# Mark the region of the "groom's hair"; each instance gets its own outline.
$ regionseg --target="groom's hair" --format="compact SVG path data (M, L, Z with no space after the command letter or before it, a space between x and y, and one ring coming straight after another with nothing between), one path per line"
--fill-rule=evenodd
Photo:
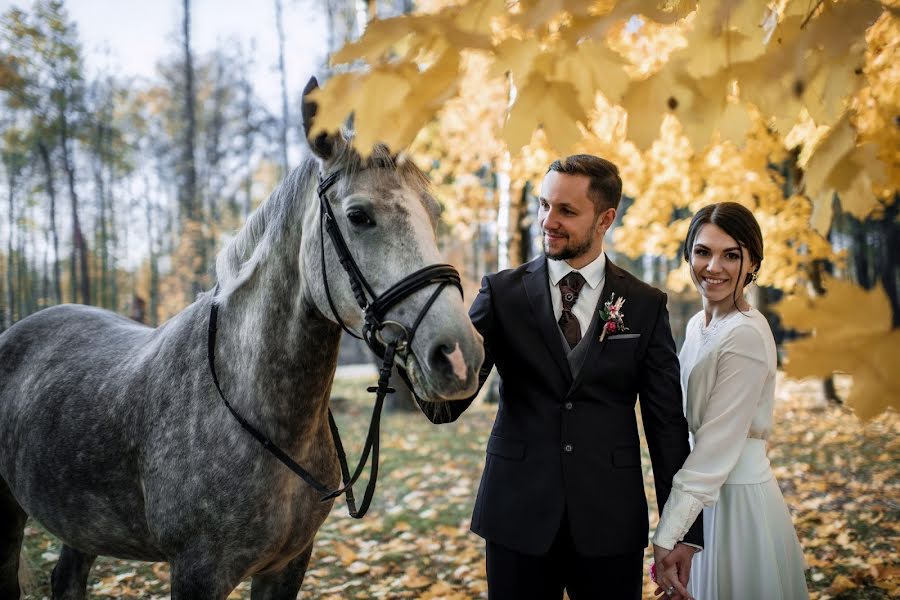
M589 179L588 196L594 204L595 215L609 208L618 208L622 192L622 183L618 169L614 163L596 156L585 154L577 154L552 162L547 172L553 171L570 175L586 175Z

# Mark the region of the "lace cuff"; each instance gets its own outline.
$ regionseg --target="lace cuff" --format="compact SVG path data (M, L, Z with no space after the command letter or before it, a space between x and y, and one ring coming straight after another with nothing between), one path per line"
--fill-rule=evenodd
M656 545L671 551L677 543L681 541L702 510L704 504L692 496L680 490L673 488L664 507L652 541Z

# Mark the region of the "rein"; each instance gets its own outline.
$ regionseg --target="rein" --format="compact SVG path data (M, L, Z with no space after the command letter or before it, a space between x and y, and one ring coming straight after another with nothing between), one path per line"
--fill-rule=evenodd
M377 385L366 389L376 397L366 439L359 462L351 475L346 455L332 411L328 408L329 425L341 468L343 486L333 491L318 480L242 416L227 399L220 386L215 367L215 353L218 307L215 302L211 302L208 332L208 363L216 390L231 414L245 430L279 461L319 493L323 502L331 500L345 493L349 514L354 518L362 518L368 510L376 488L379 460L381 414L386 394L396 392L389 384L396 356L406 357L411 350L411 345L420 323L446 285L455 285L462 295L462 288L458 271L449 264L438 264L427 266L407 276L380 295L376 295L351 254L328 203L326 193L339 177L339 172L334 172L326 178L320 178L317 190L320 203L320 235L322 270L329 307L335 319L345 331L355 338L363 340L382 361ZM325 262L324 235L326 231L330 238L343 268L347 274L354 296L365 317L361 336L350 329L339 316L331 295ZM385 318L389 310L418 291L434 284L438 285L421 310L411 328ZM353 489L371 455L372 459L369 480L361 503L357 509ZM382 333L386 328L394 331L393 339L386 342Z

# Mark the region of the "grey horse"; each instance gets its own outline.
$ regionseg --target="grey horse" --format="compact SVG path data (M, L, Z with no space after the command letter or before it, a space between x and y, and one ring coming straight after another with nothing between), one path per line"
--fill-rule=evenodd
M337 489L341 476L326 412L342 333L329 305L323 283L326 269L335 309L348 326L359 331L364 317L328 239L322 260L317 178L337 171L341 175L328 200L352 254L375 291L381 292L411 272L440 260L434 233L439 211L424 175L414 164L377 147L367 159L359 158L342 135L319 136L310 142L310 156L279 185L216 259L217 293L208 292L156 330L94 307L66 305L49 308L20 321L0 336L0 600L15 599L20 593L17 572L26 519L33 518L62 540L63 547L51 579L54 599L85 599L89 568L97 555L171 563L171 598L192 600L223 599L243 580L252 577L252 599L296 599L311 555L314 537L333 505L275 459L237 423L217 395L207 364L207 329L211 302L219 306L216 366L224 392L239 412L323 484ZM480 337L470 323L460 293L452 286L445 288L420 325L410 352L400 359L418 396L433 401L459 400L476 392L483 351ZM415 317L436 287L429 285L391 310L390 319L406 323ZM308 136L316 104L304 101L304 120Z

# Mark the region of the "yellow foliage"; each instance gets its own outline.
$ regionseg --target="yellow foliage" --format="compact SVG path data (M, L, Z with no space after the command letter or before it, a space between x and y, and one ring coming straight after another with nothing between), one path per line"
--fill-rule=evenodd
M900 129L897 125L897 117L900 113L900 88L897 83L900 79L900 14L886 10L867 33L866 63L864 68L866 84L853 101L857 116L855 122L861 143L874 143L877 150L877 158L886 170L886 175L882 184L875 183L875 192L881 199L890 199L900 187Z
M726 140L744 146L758 110L768 125L782 137L792 134L791 145L801 144L801 161L809 165L806 182L815 228L822 233L828 229L832 193L840 195L845 209L863 218L896 190L899 170L897 128L891 124L897 113L897 18L875 0L827 0L815 4L794 0L767 3L726 0L666 2L661 4L645 0L607 0L595 2L521 0L508 6L503 0L435 1L425 3L426 12L371 23L362 38L334 55L333 62L365 61L367 70L339 75L315 94L323 106L316 129L337 130L350 112L356 112L356 143L364 153L378 140L398 149L408 147L414 138L452 99L473 98L460 90L467 71L459 66L460 51L480 51L491 61L484 82L506 78L509 102L498 110L507 114L501 137L514 164L538 140L555 155L567 154L592 130L597 96L622 105L628 116L628 138L643 150L650 148L666 115L677 117L695 152ZM814 137L791 133L796 123L813 122ZM654 193L664 199L666 186L656 186ZM822 137L823 126L832 129Z
M893 200L900 185L900 131L897 127L900 29L896 7L873 0L778 0L771 2L732 1L576 0L431 0L420 4L429 12L372 24L361 40L338 53L336 61L364 60L366 69L333 79L315 96L326 107L317 125L337 129L350 111L356 111L357 145L364 151L377 139L399 149L416 138L411 150L429 170L455 234L464 239L467 224L494 217L497 194L493 174L508 174L513 198L528 184L537 189L549 163L562 155L580 151L604 156L620 166L625 193L632 201L612 237L617 250L634 257L645 253L677 257L692 213L708 203L732 200L748 206L760 222L767 246L760 284L792 291L803 288L815 260L841 261L824 237L832 222L832 200L837 194L844 210L863 219ZM795 155L803 177L786 182L774 166ZM672 272L668 283L677 290L689 281L680 270Z
M889 407L900 408L900 372L896 367L900 354L900 329L893 329L890 301L881 287L866 291L851 283L829 278L825 284L827 292L823 297L813 298L801 294L787 298L776 307L781 314L785 326L802 331L811 332L812 336L785 344L788 359L785 365L786 373L794 378L825 377L837 371L852 374L854 383L847 404L853 408L861 419L869 419Z
M741 203L752 210L760 224L765 240L765 258L759 284L791 290L802 284L813 262L822 259L840 262L826 239L808 226L812 210L812 204L803 196L784 197L781 177L766 166L782 159L784 152L777 139L766 129L758 116L750 123L744 148L727 141L720 141L706 148L702 154L695 155L678 122L670 117L664 123L660 137L640 159L643 165L627 174L637 187L627 192L636 199L624 216L622 224L613 234L614 248L632 257L650 254L677 257L687 232L690 218L697 210L709 204L727 200ZM668 285L675 291L684 289L690 280L678 272L669 276ZM636 162L626 154L605 153L626 166Z
M436 196L445 208L443 218L454 230L455 238L466 239L472 234L465 225L482 222L485 210L489 208L486 191L482 180L473 174L485 168L495 172L506 149L500 137L508 95L508 86L502 78L488 78L489 60L482 53L466 52L461 58L463 76L460 85L459 96L448 101L440 111L437 119L419 132L410 149L415 161L426 170L434 183Z

